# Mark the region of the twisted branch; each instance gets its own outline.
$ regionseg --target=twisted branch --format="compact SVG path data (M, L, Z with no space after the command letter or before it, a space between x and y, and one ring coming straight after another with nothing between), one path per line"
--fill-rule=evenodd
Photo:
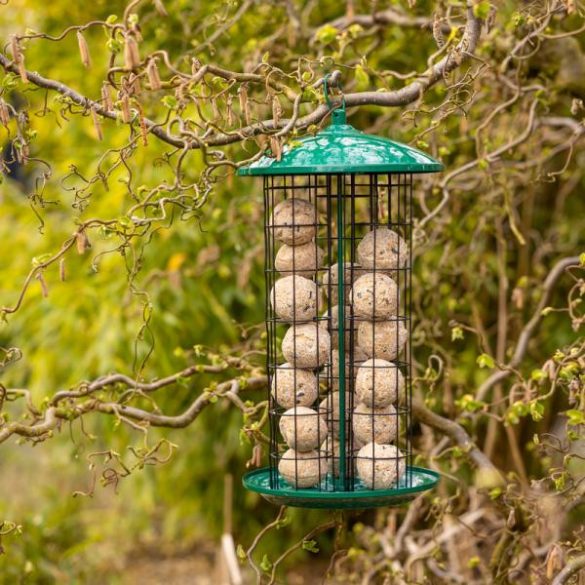
M453 52L447 55L420 75L417 80L399 90L379 92L371 91L345 94L345 102L348 107L371 105L387 107L403 106L419 100L426 91L458 67L474 52L480 37L482 21L475 16L472 3L468 2L467 19L463 35ZM147 131L166 143L179 148L190 149L198 149L209 146L223 146L242 141L260 134L271 133L285 128L292 129L290 119L277 120L271 119L246 125L235 132L225 133L215 128L219 133L197 139L182 138L165 131L161 124L144 117L142 121ZM103 104L87 97L61 82L47 78L36 72L25 70L28 81L39 87L55 91L68 98L86 111L92 111L105 118L119 120L118 112L109 109ZM266 81L261 75L230 72L214 66L205 65L195 74L199 80L208 73L222 77L227 80ZM297 118L292 127L301 130L320 122L329 114L329 108L325 105L321 105L307 115ZM0 53L0 65L8 72L22 75L22 66ZM131 120L126 123L131 125L135 122ZM182 77L193 78L182 73Z

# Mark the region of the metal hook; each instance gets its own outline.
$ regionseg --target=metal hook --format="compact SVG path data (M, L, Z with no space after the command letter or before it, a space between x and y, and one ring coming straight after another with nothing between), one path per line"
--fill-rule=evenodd
M341 91L339 83L340 73L337 69L336 71L326 74L323 79L323 91L326 104L329 110L340 109L345 113L346 106L345 97L342 91L341 93L341 105L336 108L333 104L329 96L329 86L337 86ZM329 80L332 82L329 85Z

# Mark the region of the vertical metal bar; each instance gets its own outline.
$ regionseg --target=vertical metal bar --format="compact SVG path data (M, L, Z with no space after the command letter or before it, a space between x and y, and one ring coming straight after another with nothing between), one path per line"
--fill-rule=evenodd
M344 271L344 216L343 179L342 175L337 175L337 237L338 235L337 248L338 280L338 358L339 370L338 374L339 378L339 438L340 446L339 461L340 479L341 487L345 490L347 486L346 467L346 447L345 443L346 437L346 416L345 393L346 386L345 381L345 314Z
M412 312L412 285L413 253L412 231L413 219L413 204L412 197L413 179L412 174L407 174L405 178L406 185L405 189L408 206L408 237L407 242L408 250L407 263L406 284L408 291L406 311L408 315L408 338L407 342L408 370L408 387L407 410L409 421L409 426L407 432L407 453L406 462L408 466L412 466L412 442L413 438L412 417ZM408 487L412 487L412 477L409 472L406 477L407 479Z
M349 303L349 309L350 313L349 318L349 351L348 353L350 361L349 373L350 377L349 388L349 407L348 426L349 438L348 442L349 454L348 460L350 466L348 471L349 487L350 491L353 491L355 486L355 448L353 430L353 416L355 405L354 397L355 393L356 368L355 361L355 319L353 303ZM356 259L356 178L356 174L351 174L350 179L350 259L350 286L353 286L356 279L354 274ZM345 297L343 302L345 306Z

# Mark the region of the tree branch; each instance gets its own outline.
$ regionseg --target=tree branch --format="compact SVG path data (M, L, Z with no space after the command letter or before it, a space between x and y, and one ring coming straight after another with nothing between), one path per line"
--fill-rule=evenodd
M348 107L368 105L377 105L385 107L403 106L420 99L423 93L458 67L474 52L480 37L482 22L473 13L473 3L468 1L467 20L462 38L453 51L421 74L417 80L398 90L381 92L371 91L345 94L345 102ZM290 126L290 119L283 119L276 122L272 119L250 124L230 133L222 132L199 139L183 139L164 130L161 125L147 118L143 118L142 122L147 130L162 141L179 148L198 149L204 146L223 146L238 142L257 135L271 133ZM104 105L85 96L61 82L46 78L36 72L26 70L26 76L30 82L39 87L57 92L67 97L76 104L103 117L114 120L119 120L118 112L107 109ZM308 115L297 118L294 128L301 130L324 119L329 112L327 105L321 105ZM250 75L229 72L215 67L205 66L196 75L201 78L208 73L219 75L218 70L224 78L235 79ZM0 65L7 71L17 74L21 73L19 64L0 53ZM254 81L258 78L265 82L261 75L253 75Z
M480 469L489 471L501 476L500 472L487 456L482 452L472 440L463 427L456 422L443 417L431 411L418 399L413 399L412 404L413 414L420 422L429 426L450 438L456 444L463 449Z
M582 554L575 557L568 561L564 568L557 574L551 584L552 585L563 585L568 582L569 579L579 571L585 568L585 554Z
M482 401L493 386L510 375L514 369L520 364L528 348L529 341L540 322L542 318L542 311L546 306L556 283L568 267L579 265L579 256L574 256L565 258L557 262L546 278L543 284L543 292L531 319L525 325L520 334L512 357L504 369L499 370L495 372L483 382L476 393L476 398Z

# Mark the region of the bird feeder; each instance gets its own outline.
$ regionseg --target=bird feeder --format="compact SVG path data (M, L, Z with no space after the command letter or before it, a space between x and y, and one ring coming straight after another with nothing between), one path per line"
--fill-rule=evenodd
M285 147L280 158L265 156L238 171L238 175L263 177L265 255L266 316L270 441L268 466L247 473L243 480L244 486L276 504L314 508L366 508L401 504L434 487L439 478L438 473L413 465L412 444L412 195L414 175L442 171L442 164L421 151L388 139L367 135L347 124L345 104L331 112L332 123L325 129Z

